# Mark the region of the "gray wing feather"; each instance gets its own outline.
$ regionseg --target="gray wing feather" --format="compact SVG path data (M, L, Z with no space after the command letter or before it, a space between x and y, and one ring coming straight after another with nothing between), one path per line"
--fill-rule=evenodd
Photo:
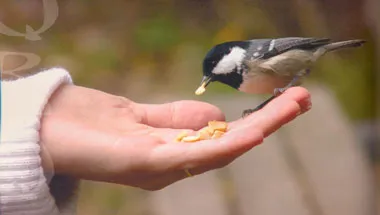
M270 39L251 40L252 45L248 48L247 59L260 59L264 60L294 49L309 50L314 50L322 46L326 45L330 43L330 39L326 38L313 38L291 37L286 37L288 38Z

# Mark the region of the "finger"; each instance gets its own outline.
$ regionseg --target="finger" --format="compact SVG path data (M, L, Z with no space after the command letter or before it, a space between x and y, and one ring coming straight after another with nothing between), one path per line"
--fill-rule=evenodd
M210 104L202 102L194 101L179 101L176 102L158 105L142 104L136 104L135 109L139 114L141 118L141 123L154 127L161 128L184 128L197 130L205 126L209 121L214 120L224 120L225 118L224 114L220 110L220 109Z
M309 92L305 89L300 87L295 87L289 89L283 94L276 98L265 106L260 110L253 113L244 119L231 123L230 126L231 128L245 126L254 126L258 129L262 130L264 136L268 136L268 135L282 126L292 120L298 115L307 111L311 108L311 103L310 96Z
M259 129L263 132L265 137L269 135L282 126L295 118L300 114L307 112L311 107L311 100L309 92L303 88L299 87L295 88L292 88L276 99L270 103L264 108L256 113L254 113L250 116L246 118L250 126L254 126Z

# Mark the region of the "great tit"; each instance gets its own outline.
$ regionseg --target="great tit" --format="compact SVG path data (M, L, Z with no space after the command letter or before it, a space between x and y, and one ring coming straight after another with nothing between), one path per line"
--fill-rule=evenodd
M254 109L243 110L243 117L262 108L269 102L287 89L294 86L300 85L302 82L301 78L310 73L310 69L317 60L326 53L343 48L358 47L366 42L359 39L334 42L327 38L285 37L287 38L263 39L258 39L243 41L232 41L219 44L213 47L206 55L203 62L203 77L200 87L194 92L198 95L203 94L210 83L217 81L230 86L242 92L256 94L272 94L272 96Z

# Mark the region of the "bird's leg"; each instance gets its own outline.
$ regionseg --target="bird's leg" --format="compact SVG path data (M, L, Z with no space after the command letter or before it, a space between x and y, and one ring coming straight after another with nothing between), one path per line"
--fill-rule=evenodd
M242 116L243 118L251 114L252 113L257 111L261 109L267 104L275 98L280 95L288 89L296 85L297 81L303 76L305 75L309 75L310 71L310 69L306 69L304 74L299 74L294 77L289 84L282 88L275 88L273 93L274 95L269 98L255 108L253 109L248 109L243 111Z
M243 111L242 116L243 118L251 114L252 113L257 111L261 109L268 103L273 100L276 96L274 95L272 96L253 109L248 109Z
M296 86L297 82L301 77L309 75L310 71L310 69L306 69L305 71L306 72L302 74L302 73L297 74L291 81L289 84L282 88L275 88L274 91L274 95L278 96L279 95L286 91L288 89L294 86Z
M242 116L243 118L251 114L252 113L257 111L261 109L267 104L275 98L280 95L284 92L291 87L295 85L295 84L298 80L300 76L295 76L289 84L282 88L275 88L272 96L263 102L255 108L254 109L250 109L244 110Z
M296 86L297 82L301 77L309 75L310 71L310 69L306 69L304 74L298 74L293 78L289 84L282 88L275 88L274 91L274 95L277 96L283 93L288 89L294 86Z

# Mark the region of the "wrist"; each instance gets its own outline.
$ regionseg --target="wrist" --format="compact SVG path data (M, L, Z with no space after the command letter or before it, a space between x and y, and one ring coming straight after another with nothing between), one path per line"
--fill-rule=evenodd
M43 150L41 155L45 169L52 173L59 174L68 175L80 178L92 179L98 177L91 174L89 167L95 167L99 165L98 160L104 159L105 155L105 149L119 137L116 133L109 130L100 128L98 124L93 122L95 121L102 125L107 126L106 123L90 115L85 115L97 108L93 105L98 102L98 107L102 104L108 103L103 98L108 98L107 94L101 93L97 91L73 85L61 85L51 96L44 110L41 120L41 125L40 134L41 140L40 145ZM96 111L97 116L101 115L103 111ZM101 101L96 102L99 97L102 97Z

